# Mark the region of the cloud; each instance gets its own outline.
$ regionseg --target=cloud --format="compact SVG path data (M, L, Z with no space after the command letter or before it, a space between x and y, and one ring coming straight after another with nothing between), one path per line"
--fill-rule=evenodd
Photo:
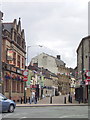
M45 1L41 2L38 0L37 2L33 1L28 2L28 0L22 1L12 2L8 2L2 3L2 10L4 13L4 21L13 21L14 18L19 19L17 18L21 17L22 24L22 28L26 29L25 30L25 33L27 45L31 45L36 44L36 45L40 44L44 46L46 46L46 49L45 47L41 48L44 49L41 51L45 51L53 55L60 54L63 61L65 61L67 66L75 67L76 65L76 50L80 42L83 37L87 36L88 32L88 0L78 0L76 3L76 0L58 0L56 3L55 0L49 1ZM29 57L31 57L37 54L35 48L32 48L32 53L34 54ZM38 48L38 53L42 52L40 51L42 50Z

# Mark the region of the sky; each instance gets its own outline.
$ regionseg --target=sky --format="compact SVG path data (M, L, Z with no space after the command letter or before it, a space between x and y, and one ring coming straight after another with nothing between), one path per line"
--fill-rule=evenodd
M13 0L13 2L10 1L12 0L1 0L0 3L0 8L1 10L4 14L3 18L3 22L13 22L14 19L17 19L18 22L20 16L21 20L21 26L23 30L24 28L25 33L25 37L26 45L31 47L28 47L28 61L30 61L32 57L36 56L43 52L56 57L56 55L61 55L61 60L65 62L67 67L70 67L75 68L77 64L77 55L76 51L79 45L81 40L88 35L88 1L90 0ZM38 46L41 45L42 47Z

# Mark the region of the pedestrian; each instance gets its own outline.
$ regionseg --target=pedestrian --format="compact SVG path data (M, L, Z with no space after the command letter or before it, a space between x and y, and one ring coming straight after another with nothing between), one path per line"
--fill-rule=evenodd
M36 91L35 94L35 98L37 104L37 98L38 96Z
M80 95L78 99L79 105L81 101Z
M35 90L32 90L30 102L30 105L33 101L34 103L35 105L37 103L35 97Z
M70 91L68 97L68 102L71 102L71 98Z

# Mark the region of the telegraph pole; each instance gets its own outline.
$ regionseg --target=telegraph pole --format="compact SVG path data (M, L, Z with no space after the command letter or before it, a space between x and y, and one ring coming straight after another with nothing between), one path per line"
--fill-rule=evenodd
M0 93L2 93L2 20L3 14L0 10Z

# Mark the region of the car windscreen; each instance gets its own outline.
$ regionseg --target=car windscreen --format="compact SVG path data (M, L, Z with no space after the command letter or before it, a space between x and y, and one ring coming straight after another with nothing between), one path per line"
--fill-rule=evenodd
M0 93L0 100L6 100L7 98L3 95Z

